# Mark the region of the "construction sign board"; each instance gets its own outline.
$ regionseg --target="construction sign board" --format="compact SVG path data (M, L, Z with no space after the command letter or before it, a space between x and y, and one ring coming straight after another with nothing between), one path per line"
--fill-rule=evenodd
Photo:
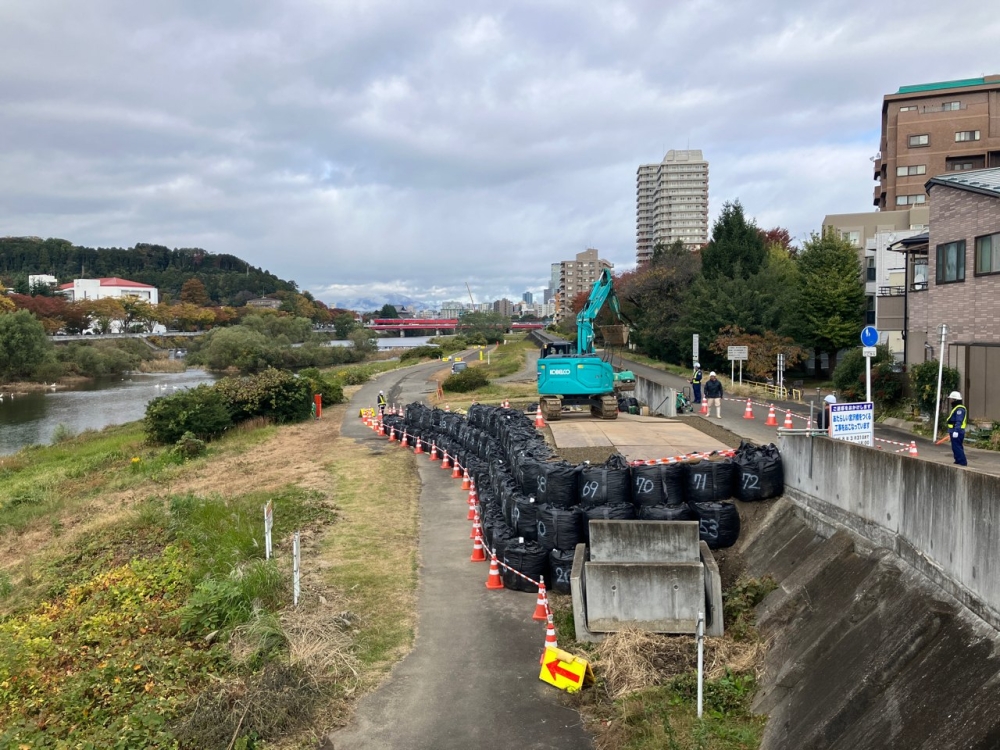
M748 346L727 346L727 359L734 361L744 361L748 360Z
M588 661L557 648L545 648L542 660L542 667L538 677L543 681L569 693L573 693L594 682L594 674Z
M874 406L872 402L862 402L859 403L831 404L830 426L829 433L830 437L873 447L874 435Z

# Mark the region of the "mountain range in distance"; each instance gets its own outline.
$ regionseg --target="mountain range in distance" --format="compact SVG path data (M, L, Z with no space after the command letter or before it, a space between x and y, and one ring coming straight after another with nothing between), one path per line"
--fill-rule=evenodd
M435 305L405 295L393 294L345 299L341 299L328 303L330 307L361 312L367 312L380 310L387 303L397 308L404 307L415 310L435 309Z

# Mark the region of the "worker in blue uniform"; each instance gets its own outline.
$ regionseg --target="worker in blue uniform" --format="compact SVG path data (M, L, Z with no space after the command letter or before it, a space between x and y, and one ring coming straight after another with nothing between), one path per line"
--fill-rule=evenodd
M693 402L696 404L700 404L702 400L702 382L703 374L699 362L693 362L694 373L689 382L691 383L693 392Z
M967 409L963 403L961 393L954 391L947 396L951 402L952 408L946 423L950 438L955 464L966 466L967 462L963 444L967 425Z

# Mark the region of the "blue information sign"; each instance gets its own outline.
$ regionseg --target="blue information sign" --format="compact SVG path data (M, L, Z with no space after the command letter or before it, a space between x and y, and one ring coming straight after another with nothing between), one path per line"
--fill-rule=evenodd
M877 329L873 326L866 326L862 331L860 336L863 346L870 347L876 346L878 342L879 336Z

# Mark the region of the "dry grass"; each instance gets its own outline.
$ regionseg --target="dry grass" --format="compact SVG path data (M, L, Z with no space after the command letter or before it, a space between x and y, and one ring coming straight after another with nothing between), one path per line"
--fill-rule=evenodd
M169 359L165 357L141 362L139 366L139 371L145 373L181 373L186 371L187 367L184 359Z
M610 697L616 699L650 687L667 684L672 679L697 668L697 648L695 639L689 636L668 636L651 633L634 628L627 628L606 638L597 648L595 667L602 674ZM765 649L760 641L735 641L724 638L705 638L705 674L707 679L714 680L724 676L727 671L757 674Z

